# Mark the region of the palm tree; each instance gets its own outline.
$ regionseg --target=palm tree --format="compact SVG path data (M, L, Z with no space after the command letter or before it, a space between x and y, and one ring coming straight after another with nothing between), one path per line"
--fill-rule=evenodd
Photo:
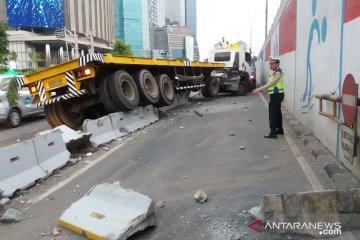
M35 66L32 67L35 67L37 68L38 67L38 63L41 59L41 57L39 53L37 52L30 52L29 55L30 60L31 58L32 63L35 63Z

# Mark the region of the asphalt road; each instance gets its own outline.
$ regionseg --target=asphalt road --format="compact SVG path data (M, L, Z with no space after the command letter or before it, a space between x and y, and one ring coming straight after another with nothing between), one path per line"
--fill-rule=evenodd
M251 207L259 205L261 195L276 193L288 193L314 190L283 136L276 139L266 139L262 136L268 132L268 115L264 104L258 96L223 97L210 101L197 102L171 111L160 121L120 141L115 141L109 144L110 149L119 148L111 153L101 149L86 160L82 160L75 165L61 170L53 176L27 191L20 193L12 201L11 205L24 212L25 217L23 221L10 225L0 224L0 238L9 240L32 239L53 239L52 230L57 224L57 220L63 211L95 185L100 183L120 181L121 185L147 195L155 201L165 201L165 208L156 208L156 226L148 229L132 237L131 240L154 239L202 239L227 240L235 233L239 233L242 239L308 239L303 236L278 235L271 232L258 233L248 228L247 224L253 220L247 212ZM67 179L94 161L99 162L48 196L46 193L49 189ZM210 199L202 204L195 201L193 195L199 189L205 190ZM65 229L61 229L61 235L55 239L86 239ZM41 194L45 194L42 200L36 204L31 203ZM198 116L193 110L199 110L204 116Z
M20 141L22 141L33 138L36 133L50 128L43 114L33 116L23 119L22 118L22 122L20 126L16 128L12 128L7 125L8 124L2 123L0 125L0 148L14 144Z

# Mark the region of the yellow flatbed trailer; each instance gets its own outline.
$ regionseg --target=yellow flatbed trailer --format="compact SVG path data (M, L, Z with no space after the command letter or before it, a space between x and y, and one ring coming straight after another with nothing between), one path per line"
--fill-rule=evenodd
M214 69L223 68L225 64L219 63L210 63L148 58L129 57L97 54L88 54L80 58L51 67L17 79L18 85L28 87L32 96L36 96L37 105L44 106L45 116L51 127L55 127L64 124L74 129L80 127L85 118L97 118L112 112L127 111L146 105L152 104L158 107L171 105L177 92L202 89L203 95L211 97L216 96L219 91L219 83L217 79L211 77L211 73Z

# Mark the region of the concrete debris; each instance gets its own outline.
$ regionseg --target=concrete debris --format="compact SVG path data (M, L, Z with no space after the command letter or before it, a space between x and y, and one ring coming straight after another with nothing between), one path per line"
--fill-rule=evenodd
M187 176L183 176L182 179L187 179Z
M202 102L198 102L197 105L202 105Z
M90 152L85 155L88 157L90 157L92 154L92 152Z
M7 210L2 217L1 216L0 222L5 223L10 223L21 222L19 221L23 220L23 214L19 211L15 209L11 208Z
M207 201L208 197L208 196L204 191L200 190L198 190L194 195L194 197L198 202L203 203L206 201Z
M109 151L109 147L105 146L101 148L105 151Z
M0 205L6 205L10 203L10 199L8 198L2 198L0 201Z
M70 166L74 165L81 159L78 158L70 158L70 160L66 163Z
M159 208L164 208L165 206L165 202L163 201L159 201L158 200L157 205Z
M180 129L184 129L184 127L182 126L179 127Z
M229 136L236 136L236 134L232 132L231 133L230 131Z
M256 219L263 219L263 217L261 213L261 207L259 206L254 206L256 207L251 208L248 213Z
M155 207L155 202L146 196L129 189L125 189L118 185L107 183L94 186L86 195L76 202L71 205L62 215L59 220L59 224L69 229L79 233L80 232L87 236L96 236L97 239L124 240L139 231L141 231L150 226L155 225L155 217L154 213Z
M55 226L52 232L52 235L55 236L59 236L60 234L60 229L56 227Z
M266 155L263 157L266 159L270 159L270 156Z
M245 149L245 146L239 146L241 147L238 149L243 150Z
M194 113L199 116L202 117L203 115L200 111L196 110L195 109Z

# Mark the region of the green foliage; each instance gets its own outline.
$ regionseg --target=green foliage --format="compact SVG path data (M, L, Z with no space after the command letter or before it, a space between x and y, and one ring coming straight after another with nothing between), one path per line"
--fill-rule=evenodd
M15 77L10 80L10 81L6 95L10 108L16 105L19 99L18 87L17 84L16 77Z
M18 56L16 52L12 51L11 51L8 56L8 59L14 61L16 61Z
M21 72L22 75L26 75L34 73L38 71L38 69L34 68L25 68L27 69L22 69Z
M6 31L8 28L6 23L0 22L0 64L5 64L7 60L7 57L9 53L8 47L9 43L8 40L8 36L6 32Z
M125 43L123 40L119 39L117 39L115 44L111 53L115 55L132 56L133 54L132 50L130 45Z
M37 66L38 64L38 63L41 59L41 55L37 52L30 52L29 55L28 55L32 62L36 64Z

